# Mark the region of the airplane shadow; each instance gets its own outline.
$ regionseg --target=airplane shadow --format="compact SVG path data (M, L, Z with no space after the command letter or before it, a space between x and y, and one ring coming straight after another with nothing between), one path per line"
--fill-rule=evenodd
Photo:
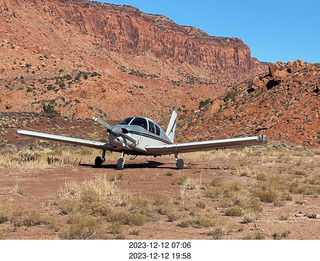
M129 169L150 168L158 168L175 169L175 167L165 166L165 167L162 165L166 165L168 164L164 163L153 161L148 161L144 163L125 163L125 169ZM117 165L115 164L104 164L98 168L104 169L116 169ZM97 168L95 165L91 164L81 164L81 163L78 165L88 167ZM163 167L160 167L161 166Z
M158 169L164 169L177 170L175 163L166 163L154 161L148 161L144 163L126 163L125 165L125 169L141 169L145 168ZM219 170L223 169L224 170L229 170L233 168L210 167L205 167L200 165L202 164L189 163L187 165L186 163L184 169L192 169L196 168L204 170ZM105 169L116 169L117 165L115 164L104 164L98 168ZM79 166L89 167L96 168L94 164L84 164L80 163Z

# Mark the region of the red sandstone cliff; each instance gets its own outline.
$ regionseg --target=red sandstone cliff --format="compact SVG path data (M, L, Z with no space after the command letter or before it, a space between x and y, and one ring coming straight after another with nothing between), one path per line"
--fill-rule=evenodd
M212 37L194 27L180 26L164 16L146 14L133 7L112 5L79 0L0 0L0 90L1 94L0 111L40 111L49 105L62 115L87 117L96 113L108 117L122 117L129 113L139 113L146 112L151 115L164 108L174 105L194 108L198 106L199 101L207 97L214 97L222 93L230 82L234 82L266 69L257 60L251 57L249 48L239 39L231 38Z

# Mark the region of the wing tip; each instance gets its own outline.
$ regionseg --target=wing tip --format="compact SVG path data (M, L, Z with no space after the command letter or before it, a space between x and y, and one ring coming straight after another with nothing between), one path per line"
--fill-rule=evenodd
M258 142L262 144L266 144L268 141L267 136L265 135L262 135L258 136Z

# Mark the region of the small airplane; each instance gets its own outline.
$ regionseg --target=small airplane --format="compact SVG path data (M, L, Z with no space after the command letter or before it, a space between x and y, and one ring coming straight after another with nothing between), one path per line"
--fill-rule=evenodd
M82 139L50 134L24 130L16 130L19 134L38 138L48 140L84 146L102 150L102 156L95 157L95 167L101 167L105 159L106 151L116 152L120 152L121 156L117 162L117 170L123 170L125 162L124 155L134 155L135 157L139 155L154 156L154 157L164 155L174 154L177 168L184 169L184 163L183 159L178 158L178 154L199 151L204 151L222 149L267 144L267 137L264 135L248 137L195 142L179 143L174 143L174 139L177 122L177 114L174 109L165 133L160 126L150 119L145 117L130 117L123 120L118 125L112 126L98 118L94 117L92 119L106 128L108 135L109 143L100 142Z

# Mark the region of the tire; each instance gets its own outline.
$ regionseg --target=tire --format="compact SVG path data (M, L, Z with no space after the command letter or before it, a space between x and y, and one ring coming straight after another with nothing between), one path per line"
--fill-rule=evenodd
M99 156L98 155L95 159L95 167L97 168L101 168L103 161L101 157Z
M117 170L123 170L124 168L124 158L119 158L117 162Z
M178 159L176 163L177 168L180 169L184 169L184 163L183 159Z

